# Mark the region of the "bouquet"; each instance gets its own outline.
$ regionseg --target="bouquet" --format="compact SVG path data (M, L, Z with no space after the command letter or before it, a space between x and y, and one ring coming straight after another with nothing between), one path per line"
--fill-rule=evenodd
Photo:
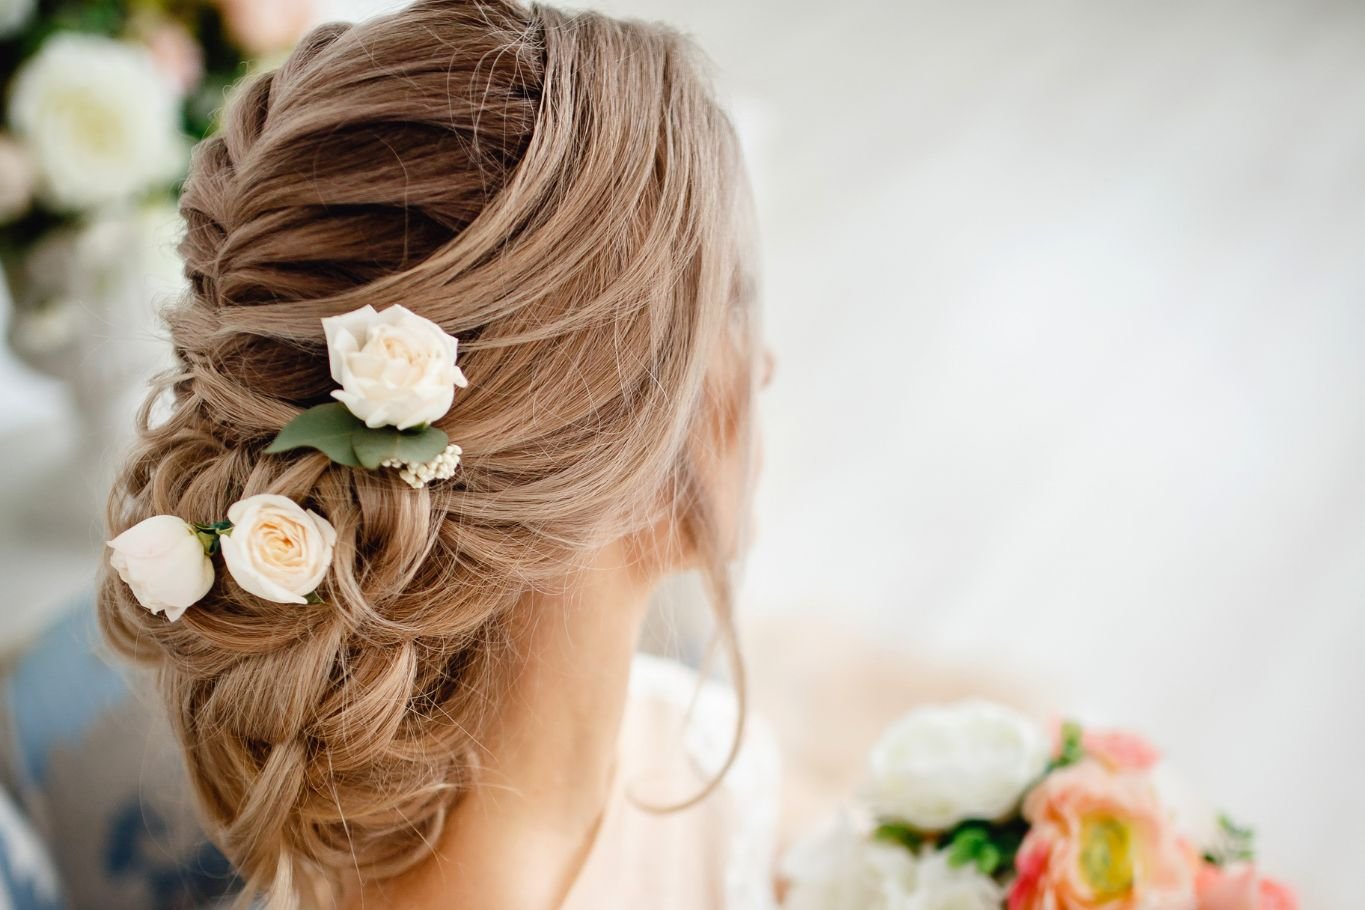
M1257 872L1251 831L1222 816L1208 821L1178 811L1155 749L1139 736L1062 724L1052 734L1022 714L991 702L969 701L915 710L890 727L872 750L866 781L856 802L826 827L792 849L783 862L787 910L1259 910L1298 910L1292 890Z
M149 270L148 247L171 247L178 227L173 203L193 142L211 132L228 87L248 70L251 59L285 53L312 20L309 0L0 0L0 257L16 311L15 330L34 337L16 340L17 347L42 349L81 310L138 280L124 272ZM173 257L165 256L166 273L179 272Z

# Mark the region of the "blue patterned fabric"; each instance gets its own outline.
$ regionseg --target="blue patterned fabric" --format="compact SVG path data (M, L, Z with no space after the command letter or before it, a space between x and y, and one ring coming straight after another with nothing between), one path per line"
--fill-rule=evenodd
M0 908L7 910L64 910L67 906L61 895L57 875L44 846L5 793L0 790Z
M76 604L64 620L31 647L0 685L0 774L52 850L68 901L75 910L191 910L234 890L235 880L228 862L207 842L195 818L181 756L153 692L142 690L146 681L115 669L102 653L91 603Z

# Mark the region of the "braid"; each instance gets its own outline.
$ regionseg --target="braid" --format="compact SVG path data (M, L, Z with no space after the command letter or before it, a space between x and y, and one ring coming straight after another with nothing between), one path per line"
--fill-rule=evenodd
M114 534L156 513L196 522L220 521L233 502L256 493L278 493L327 517L337 534L320 604L285 606L253 597L222 572L207 596L173 624L142 609L112 571L102 577L99 609L106 636L120 653L159 667L163 693L211 831L249 884L279 909L328 904L341 881L396 875L427 856L454 801L476 781L479 743L516 667L512 617L527 592L559 583L580 553L670 518L704 536L694 437L712 422L706 373L734 326L734 206L725 166L734 161L733 135L700 81L683 40L661 29L494 0L425 0L387 19L315 29L277 71L254 76L232 96L219 133L196 148L181 201L188 295L165 314L179 364L157 381L138 419L139 439L111 493L108 523ZM411 491L388 473L347 469L316 452L264 455L269 439L303 409L330 400L331 380L320 319L366 305L407 305L461 338L461 357L474 382L440 424L466 449L456 480Z

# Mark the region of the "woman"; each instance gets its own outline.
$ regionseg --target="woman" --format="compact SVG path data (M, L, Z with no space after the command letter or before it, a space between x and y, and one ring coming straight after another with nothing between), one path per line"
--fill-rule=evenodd
M762 738L743 738L743 699L699 686L681 668L632 658L647 600L664 576L695 567L707 578L721 639L738 671L728 568L741 551L754 461L749 412L764 360L757 348L746 187L732 129L703 81L692 46L662 27L493 0L429 0L383 20L316 29L277 71L253 78L230 102L219 134L198 147L182 197L189 295L166 314L179 364L154 390L140 416L140 437L110 500L113 571L105 572L99 609L107 636L123 655L155 666L206 817L250 889L273 906L547 908L767 906L773 777ZM304 410L338 400L374 429L363 388L395 389L439 366L447 384L436 426L458 445L423 469L364 468L353 454L271 441ZM201 582L157 600L155 572L139 576L136 527L170 515L204 544ZM430 330L449 339L450 359L437 365L403 346ZM422 435L427 420L394 418L391 408L379 431Z

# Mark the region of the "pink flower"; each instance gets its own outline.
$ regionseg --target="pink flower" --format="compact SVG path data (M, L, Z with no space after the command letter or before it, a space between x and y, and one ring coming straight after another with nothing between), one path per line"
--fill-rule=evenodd
M1195 882L1198 899L1198 910L1298 910L1299 905L1296 894L1287 886L1272 879L1259 877L1254 865L1244 863L1222 869L1204 862L1198 871Z
M1087 760L1049 775L1026 797L1022 812L1032 826L1020 849L1016 865L1019 874L1009 893L1009 910L1188 910L1195 903L1191 866L1147 776L1131 771L1111 771L1099 761Z
M289 50L307 30L314 17L314 0L217 0L229 35L248 54L259 56Z
M1125 770L1142 771L1152 768L1160 759L1160 752L1140 735L1121 731L1087 731L1082 734L1082 747L1087 754L1099 760L1115 771Z
M148 23L141 30L141 37L158 69L167 77L181 95L187 95L197 87L203 76L204 65L202 49L186 29L178 23L166 20Z
M1021 910L1032 905L1042 884L1043 878L1053 846L1041 837L1029 842L1026 849L1020 849L1015 862L1017 876L1008 895L1008 910Z
M1159 762L1161 755L1153 745L1140 735L1118 730L1093 730L1086 728L1081 733L1081 749L1084 754L1099 760L1112 770L1131 770L1138 771L1149 770ZM1059 756L1063 746L1063 725L1055 720L1052 731L1054 756Z

